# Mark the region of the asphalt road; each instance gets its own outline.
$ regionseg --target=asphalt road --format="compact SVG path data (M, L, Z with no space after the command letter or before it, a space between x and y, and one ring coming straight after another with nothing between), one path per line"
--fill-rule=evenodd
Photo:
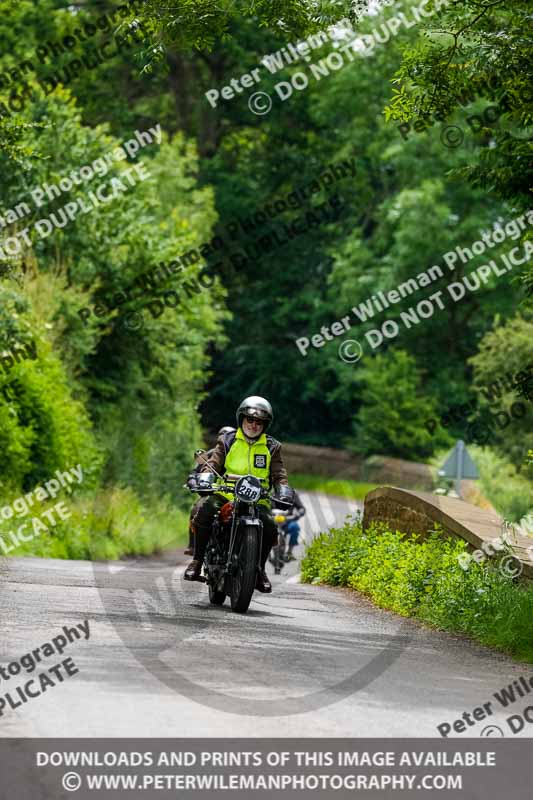
M90 636L68 643L63 654L47 657L35 671L0 680L0 699L43 671L70 656L79 672L32 698L14 710L7 703L0 718L0 736L42 737L121 736L240 736L370 736L411 737L438 736L437 726L493 699L492 694L521 676L530 677L533 670L460 638L430 630L378 608L349 590L299 584L297 564L288 565L280 576L272 576L275 591L270 595L255 594L248 615L233 614L228 606L210 606L205 585L184 583L182 577L187 558L175 551L158 558L96 563L37 559L4 559L0 564L0 668L62 634L62 627L89 623ZM317 499L301 492L308 511L303 528L307 540L326 525L341 524L345 513L357 510L339 498ZM509 736L505 718L528 705L527 698L471 726L463 735L479 736L488 724L497 725ZM533 725L527 725L521 735L532 736Z

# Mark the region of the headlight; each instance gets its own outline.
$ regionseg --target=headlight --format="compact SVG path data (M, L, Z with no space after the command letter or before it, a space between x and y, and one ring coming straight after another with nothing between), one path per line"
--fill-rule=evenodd
M235 495L237 499L249 503L254 503L260 500L262 488L260 481L253 476L242 476L237 482L235 486Z

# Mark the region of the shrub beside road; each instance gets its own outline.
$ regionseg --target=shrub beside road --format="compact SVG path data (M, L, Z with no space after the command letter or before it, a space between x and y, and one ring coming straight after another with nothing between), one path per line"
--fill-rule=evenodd
M301 566L302 581L349 587L365 594L380 607L387 608L404 616L410 616L441 629L466 634L481 643L501 650L521 660L533 663L533 587L521 585L506 577L489 561L482 564L473 562L466 571L460 565L459 558L468 548L463 540L442 539L437 530L421 543L414 535L409 536L374 525L363 532L360 524L346 523L344 527L320 535L309 545Z

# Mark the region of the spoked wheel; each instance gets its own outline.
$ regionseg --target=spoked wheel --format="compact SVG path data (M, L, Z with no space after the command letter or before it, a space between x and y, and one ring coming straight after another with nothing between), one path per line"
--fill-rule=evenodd
M236 569L231 582L231 606L233 611L240 613L245 613L248 609L255 587L257 573L258 555L258 536L256 528L251 526L246 528L243 534L241 546L237 561Z
M226 598L226 594L224 591L220 591L214 588L213 586L209 585L209 599L211 604L220 606L224 604Z

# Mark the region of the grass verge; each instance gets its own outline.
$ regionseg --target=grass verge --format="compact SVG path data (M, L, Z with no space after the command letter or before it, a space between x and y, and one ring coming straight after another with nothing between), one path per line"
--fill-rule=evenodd
M359 482L352 480L330 480L324 477L298 473L290 473L290 483L293 488L309 491L323 492L323 493L363 500L367 493L378 487L376 484Z
M68 499L64 502L70 515L66 520L58 520L56 513L49 522L43 513L53 506L54 501L41 505L39 509L31 510L25 516L0 523L0 536L5 544L0 549L0 555L23 556L80 560L115 560L127 555L148 555L173 547L183 546L188 539L188 513L173 506L165 500L159 500L147 509L131 489L115 488L111 490L101 490L95 495ZM21 541L16 534L24 522L23 534L28 541Z
M533 587L516 584L497 570L498 561L479 564L473 561L466 570L461 567L457 557L468 548L463 540L443 539L437 530L422 542L411 536L388 530L383 526L373 526L363 533L360 524L347 524L341 529L335 529L314 539L307 550L301 566L302 581L310 583L323 583L350 587L369 596L377 605L431 624L440 629L466 634L481 643L498 649L526 662L533 663Z

